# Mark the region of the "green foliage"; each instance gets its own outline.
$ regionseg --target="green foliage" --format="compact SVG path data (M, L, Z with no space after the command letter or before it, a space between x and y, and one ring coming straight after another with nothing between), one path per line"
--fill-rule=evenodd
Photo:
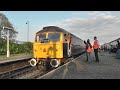
M10 54L14 54L27 53L32 53L33 47L33 43L29 42L25 42L22 44L18 44L11 41L10 42L9 50L10 48ZM1 39L0 42L0 55L5 55L7 51L7 44L6 40Z
M0 38L6 39L6 32L8 31L4 30L3 31L3 27L7 27L12 29L9 31L9 33L10 37L9 35L10 40L15 40L16 36L18 33L19 32L15 31L15 29L13 25L6 16L7 15L5 15L2 13L0 13Z
M6 39L7 33L7 29L3 29L3 25L5 27L11 28L11 30L9 30L9 34L10 46L9 45L10 54L14 54L27 53L32 53L33 44L30 42L25 42L21 44L14 43L16 36L18 33L19 32L15 31L15 29L11 22L9 20L6 16L7 15L5 15L1 13L0 14L0 55L5 55L7 51L7 43Z

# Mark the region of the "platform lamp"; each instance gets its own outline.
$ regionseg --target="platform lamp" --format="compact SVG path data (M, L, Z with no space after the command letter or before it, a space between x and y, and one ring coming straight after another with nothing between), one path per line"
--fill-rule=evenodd
M3 30L7 30L7 57L11 56L10 55L9 44L9 30L12 30L12 28L6 27L3 26Z

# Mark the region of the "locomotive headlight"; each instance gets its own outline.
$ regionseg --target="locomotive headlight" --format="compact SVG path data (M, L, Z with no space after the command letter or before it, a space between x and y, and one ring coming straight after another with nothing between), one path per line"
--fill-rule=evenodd
M29 62L31 66L34 66L32 67L36 66L37 62L35 59L31 59Z
M58 67L60 64L58 60L56 59L52 59L50 63L51 66L54 67Z

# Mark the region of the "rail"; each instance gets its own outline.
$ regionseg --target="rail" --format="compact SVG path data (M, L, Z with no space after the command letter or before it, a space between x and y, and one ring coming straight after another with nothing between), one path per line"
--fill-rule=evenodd
M47 71L43 70L39 68L39 69L36 67L32 67L28 64L26 64L17 68L15 68L11 70L5 71L7 72L0 73L0 79L41 79L50 74L61 68L65 65L68 64L78 58L85 53L82 53L82 54L69 58L66 60L65 64L62 65L56 68L53 68ZM24 60L20 60L17 62L23 61L25 63L24 61L26 61ZM27 62L28 60L28 59L26 60ZM29 59L30 60L30 57Z
M10 77L10 76L13 76L13 73L17 72L21 70L22 71L24 69L28 67L30 67L29 62L28 62L31 58L22 58L22 59L16 59L16 60L5 61L5 62L2 62L0 63L0 79L4 79L4 78L7 78L9 76ZM15 74L14 75L15 75Z
M76 56L68 59L68 63L67 61L64 65L62 65L57 68L52 70L47 73L43 74L45 75L40 76L37 78L35 79L45 79L43 78L49 75L57 70L58 70L66 65L79 58L80 57L82 57L80 56L84 54L85 53L81 53L80 55L76 55Z

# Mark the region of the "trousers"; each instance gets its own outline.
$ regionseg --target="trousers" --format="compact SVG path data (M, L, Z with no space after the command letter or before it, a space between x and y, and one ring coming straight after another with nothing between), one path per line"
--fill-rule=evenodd
M98 51L98 49L94 49L94 51L95 57L97 62L99 62Z
M91 54L90 52L86 52L87 57L87 61L90 61L88 62L92 61Z
M120 49L118 49L116 53L116 58L120 59Z

